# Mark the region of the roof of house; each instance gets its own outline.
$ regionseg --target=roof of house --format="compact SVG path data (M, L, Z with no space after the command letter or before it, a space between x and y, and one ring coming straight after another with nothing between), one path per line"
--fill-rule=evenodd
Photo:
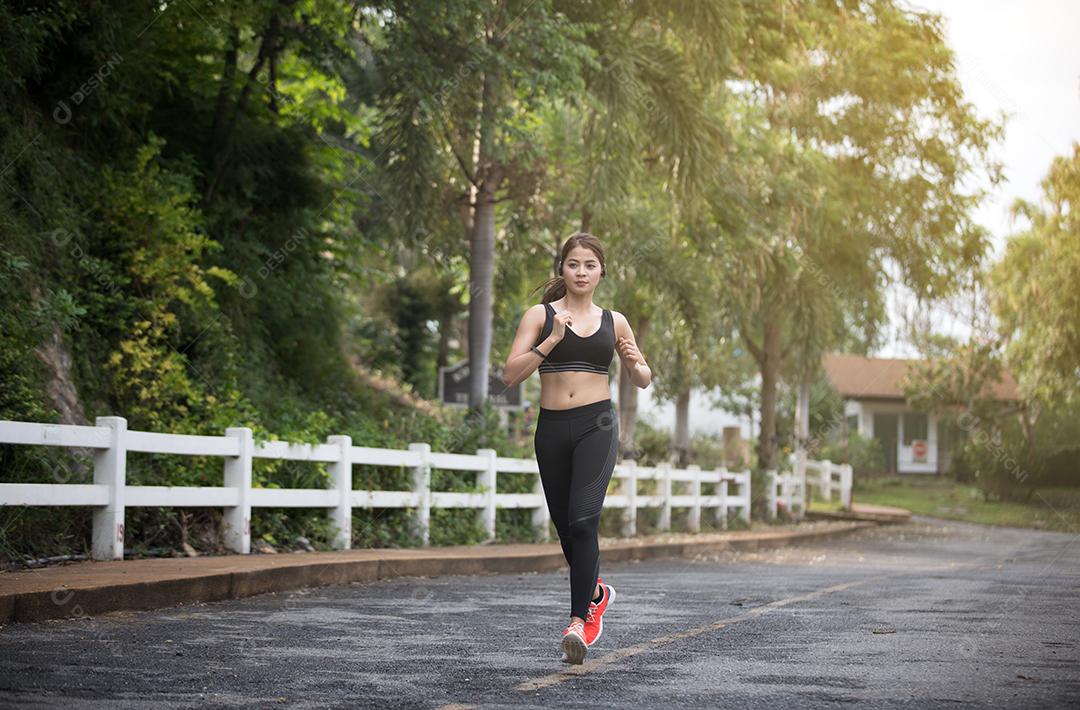
M876 358L850 354L828 353L823 358L823 365L826 373L842 397L850 399L888 399L905 400L900 384L911 364L922 361L916 359ZM1019 392L1015 380L1007 371L1003 371L1001 381L989 385L987 394L995 399L1014 401L1020 399Z

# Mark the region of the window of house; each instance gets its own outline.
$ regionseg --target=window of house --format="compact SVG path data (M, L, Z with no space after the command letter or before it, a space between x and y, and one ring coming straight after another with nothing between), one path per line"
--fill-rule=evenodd
M847 428L848 432L856 432L858 429L858 415L849 415L846 419Z
M910 446L913 440L920 439L924 440L928 438L928 419L926 413L905 413L903 416L903 445Z

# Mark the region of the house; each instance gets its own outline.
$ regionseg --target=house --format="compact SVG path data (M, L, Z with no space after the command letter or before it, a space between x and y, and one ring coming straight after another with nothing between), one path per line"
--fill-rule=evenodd
M876 438L881 444L885 457L885 471L899 473L942 473L948 469L950 452L963 433L954 426L947 426L932 414L916 411L907 403L900 386L910 366L919 360L891 358L876 358L830 352L823 359L824 371L843 399L848 428L867 438ZM1001 381L993 384L988 395L1000 401L1015 401L1020 398L1015 380L1005 371Z

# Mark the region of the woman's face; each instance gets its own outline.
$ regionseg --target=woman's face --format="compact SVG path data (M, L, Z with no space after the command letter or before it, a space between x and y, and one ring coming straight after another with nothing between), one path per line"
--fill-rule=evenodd
M596 288L601 277L601 267L600 262L595 252L588 248L579 246L572 249L564 260L562 275L565 280L568 291L581 294L589 293Z

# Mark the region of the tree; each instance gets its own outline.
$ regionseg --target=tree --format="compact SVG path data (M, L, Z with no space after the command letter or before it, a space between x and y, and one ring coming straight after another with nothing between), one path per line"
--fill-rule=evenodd
M467 194L468 216L466 222L469 247L469 311L470 409L480 408L486 398L491 344L497 202L527 197L534 174L535 148L529 137L539 106L557 97L580 92L582 67L592 56L582 39L583 28L556 10L550 0L472 0L454 3L430 2L389 2L385 4L385 43L380 47L386 79L382 104L384 115L382 151L397 205L416 214L405 221L418 225L430 215L432 185L448 174L447 163L453 164L453 188Z
M1006 344L1007 357L1018 373L1019 387L1033 399L1047 403L1063 400L1071 402L1080 399L1080 279L1080 144L1074 143L1072 155L1056 157L1042 183L1046 207L1020 200L1014 205L1013 212L1030 220L1030 228L1010 238L1004 258L992 270L993 295L991 302Z
M922 299L946 295L962 273L977 266L985 253L986 233L969 219L981 190L966 191L967 180L985 170L992 183L999 179L999 169L987 156L988 147L1001 131L994 123L979 119L962 96L938 16L904 10L891 0L857 4L820 0L813 2L749 3L748 40L739 55L739 96L744 100L737 146L725 183L712 191L716 225L725 238L714 245L727 267L717 296L740 322L739 335L761 372L761 429L758 446L760 466L776 468L776 391L781 377L803 379L828 347L856 334L869 349L884 318L882 291L890 279L904 280Z

